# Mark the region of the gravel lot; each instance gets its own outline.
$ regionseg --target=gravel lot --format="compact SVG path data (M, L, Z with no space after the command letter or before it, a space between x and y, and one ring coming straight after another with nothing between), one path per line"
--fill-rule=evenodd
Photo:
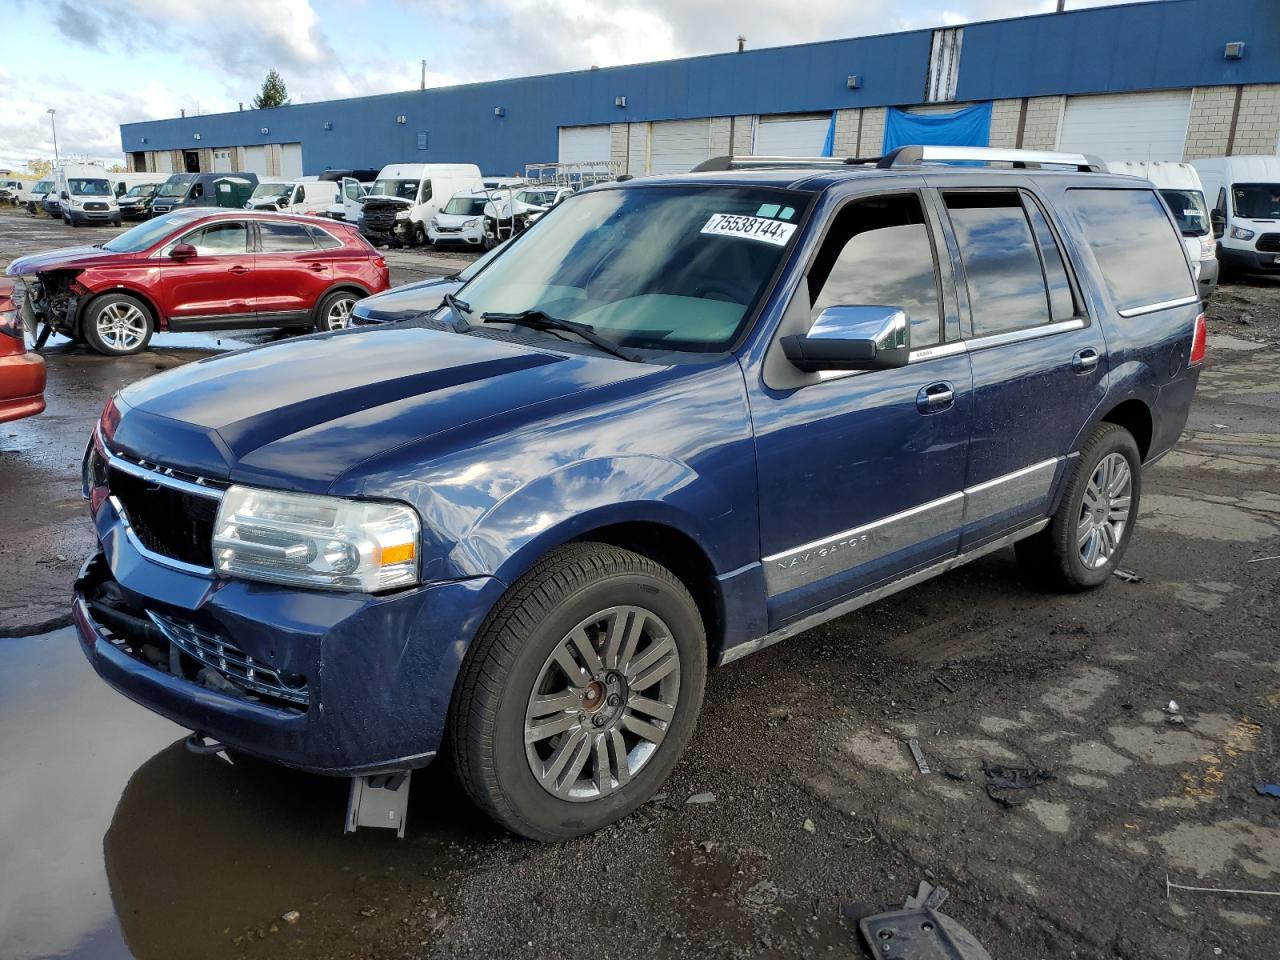
M700 728L664 794L627 821L583 840L547 847L508 838L471 811L443 769L416 774L407 837L339 833L346 793L343 783L187 754L179 730L106 689L83 662L66 622L67 586L92 543L75 476L86 432L109 393L128 381L233 346L236 337L179 347L157 337L153 351L124 361L102 359L63 343L50 348L49 412L0 430L0 637L0 864L0 958L449 957L851 957L859 954L838 910L849 901L891 907L927 878L952 891L944 911L966 925L998 960L1269 958L1280 956L1276 898L1176 892L1166 899L1165 879L1202 886L1280 890L1280 801L1257 794L1255 783L1280 781L1280 630L1280 282L1226 284L1210 307L1209 359L1186 437L1147 477L1141 521L1124 565L1143 579L1076 596L1043 595L1024 583L1008 550L711 674ZM0 264L38 248L105 236L0 213ZM1046 767L1055 777L1006 809L983 790L982 761ZM404 250L390 255L397 282L456 268L457 259ZM918 774L904 739L917 738L934 771ZM1172 725L1162 707L1176 699L1186 722Z

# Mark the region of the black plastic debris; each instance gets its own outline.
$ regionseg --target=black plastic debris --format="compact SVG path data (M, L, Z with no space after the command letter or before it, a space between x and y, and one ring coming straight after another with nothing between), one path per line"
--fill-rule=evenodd
M937 911L949 894L944 887L921 881L915 895L907 897L902 909L872 915L864 905L848 904L841 908L842 915L851 923L856 923L864 945L871 956L887 960L991 960L990 955L966 929L954 920Z
M1054 778L1052 772L1036 767L1012 767L988 762L983 760L982 770L986 778L985 790L991 799L1007 809L1021 805L1025 800L1012 794L1015 792L1033 789Z

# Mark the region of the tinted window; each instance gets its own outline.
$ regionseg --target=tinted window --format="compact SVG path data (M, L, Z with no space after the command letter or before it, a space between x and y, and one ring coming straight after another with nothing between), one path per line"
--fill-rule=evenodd
M1170 222L1163 203L1152 190L1096 189L1073 189L1068 192L1116 308L1126 310L1194 296L1196 292L1179 235Z
M342 242L332 235L321 229L313 227L307 227L315 243L315 246L321 249L331 249L343 246Z
M1051 319L1056 322L1073 318L1077 313L1073 292L1061 251L1043 212L1035 202L1029 202L1027 207L1029 216L1040 252L1048 291Z
M836 305L884 305L904 308L911 321L911 347L926 347L940 342L941 316L933 247L917 196L903 195L855 202L840 210L808 275L814 320L824 308Z
M1049 321L1046 284L1032 230L1019 195L1010 191L949 193L945 199L964 263L971 306L974 337L978 337L1042 325Z
M208 226L183 239L183 242L188 243L195 247L198 255L212 255L242 253L247 251L247 229L245 223L235 222L219 222Z
M1252 219L1280 219L1280 183L1239 183L1232 186L1233 207L1235 216Z
M261 248L264 253L310 251L315 250L315 244L304 224L260 221L259 226Z
M1201 236L1210 233L1209 218L1203 195L1197 190L1188 190L1163 189L1160 192L1168 205L1183 236Z

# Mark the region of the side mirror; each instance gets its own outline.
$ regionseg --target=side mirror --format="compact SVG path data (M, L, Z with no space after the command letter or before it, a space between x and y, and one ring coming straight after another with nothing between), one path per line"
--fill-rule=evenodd
M60 194L60 198L63 200L70 200L68 192L64 190Z
M170 258L174 260L181 261L187 260L197 256L197 250L193 245L186 243L180 243L172 247L169 254Z
M906 312L899 307L879 305L832 306L823 310L807 334L782 337L782 350L790 362L805 373L832 370L867 370L906 366L909 358L910 323Z
M1225 216L1222 210L1215 210L1210 213L1210 216L1214 238L1222 238L1225 232Z

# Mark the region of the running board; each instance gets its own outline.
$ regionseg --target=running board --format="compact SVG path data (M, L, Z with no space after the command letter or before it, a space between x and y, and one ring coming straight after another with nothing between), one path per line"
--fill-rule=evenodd
M1048 526L1051 518L1044 518L1028 526L875 589L786 625L762 637L731 647L720 656L719 665L730 663L836 618L842 617L863 607L1036 534Z
M399 839L405 836L405 824L410 786L411 770L398 772L352 777L344 833L353 833L360 827L373 827L395 829Z

